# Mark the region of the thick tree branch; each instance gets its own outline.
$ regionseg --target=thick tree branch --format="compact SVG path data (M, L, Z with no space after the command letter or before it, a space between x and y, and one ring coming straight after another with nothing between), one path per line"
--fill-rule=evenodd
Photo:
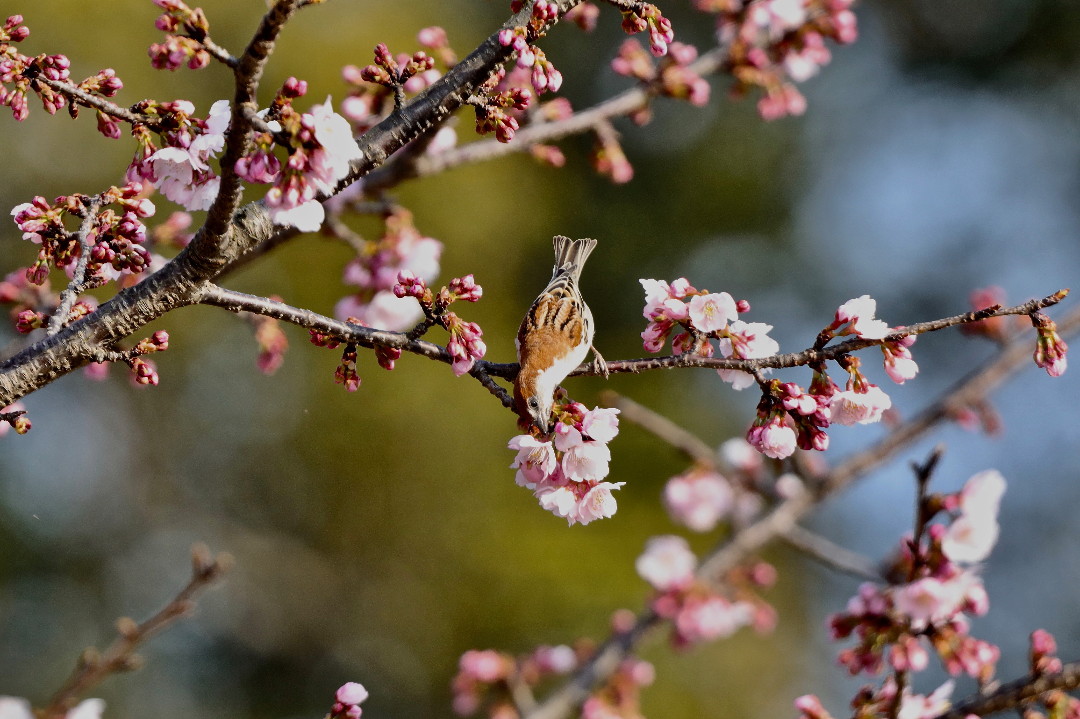
M226 149L222 162L222 189L209 213L206 223L189 245L166 266L136 286L123 290L92 314L39 341L0 364L0 406L7 405L95 359L100 353L169 311L200 302L215 277L246 254L279 234L262 203L251 203L231 214L240 197L239 182L231 168L243 151L247 126L244 105L252 105L262 68L284 21L306 1L276 2L238 63L233 125L226 136ZM439 124L465 101L513 51L499 43L497 31L438 81L365 134L359 141L364 157L354 164L350 176L338 185L339 190L371 171L402 147ZM526 23L530 12L526 8L503 24L509 28ZM562 0L560 7L565 12L581 0Z

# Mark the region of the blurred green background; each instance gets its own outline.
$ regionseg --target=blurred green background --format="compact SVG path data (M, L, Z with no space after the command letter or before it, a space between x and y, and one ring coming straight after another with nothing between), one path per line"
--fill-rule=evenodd
M471 647L524 652L535 646L604 636L614 608L641 608L646 591L632 564L648 536L676 531L657 501L664 481L685 466L673 452L630 425L614 440L611 480L626 482L615 518L569 529L514 484L506 442L516 431L512 416L469 378L455 378L447 367L406 355L392 374L361 354L362 388L352 395L331 381L337 357L291 329L287 364L270 378L255 371L256 347L247 323L215 308L190 308L164 317L172 348L158 358L162 385L138 391L118 376L98 385L74 374L27 398L34 431L0 439L0 692L43 702L64 680L83 646L108 642L115 616L149 616L184 583L194 541L235 554L237 567L188 620L146 647L147 667L102 686L110 717L315 717L327 712L337 685L358 680L371 689L371 716L446 717L457 656ZM763 124L750 101L730 102L721 79L706 110L661 101L648 127L618 122L636 178L616 187L588 169L588 139L566 141L568 168L553 171L521 155L411 183L394 193L424 233L444 241L443 279L474 271L486 295L462 313L483 326L491 360L510 361L518 318L548 278L553 233L600 239L582 285L599 323L597 344L609 360L641 356L641 277L678 278L751 300L751 319L771 323L784 351L805 348L843 300L868 292L879 299L879 315L895 326L964 311L970 289L997 283L1017 302L1075 284L1080 272L1080 6L1065 0L893 0L859 6L860 40L805 86L810 108L804 117ZM1023 672L1026 634L1040 625L1057 633L1065 657L1080 654L1076 509L1080 501L1076 371L1054 381L1032 367L998 395L1006 432L999 440L950 428L935 437L949 444L937 486L953 490L975 471L997 466L1009 480L1000 546L984 571L993 608L974 633L1003 645L1005 677ZM778 630L675 653L657 638L642 653L657 665L659 679L643 698L647 717L793 716L792 698L814 691L841 717L853 684L834 665L824 617L841 607L856 585L777 548L780 582L768 596L781 612ZM419 28L441 24L462 56L507 17L506 3L483 0L337 2L307 9L288 27L264 81L265 99L290 74L309 80L311 102L344 95L340 66L369 63L375 42L410 51ZM32 32L24 51L68 53L77 79L110 65L126 83L120 100L190 98L201 111L231 91L225 71L153 72L146 57L157 9L145 0L102 3L44 0L5 8L23 14ZM119 181L134 149L129 140L104 141L89 114L75 123L32 106L28 123L0 116L1 209L41 196L97 191ZM608 385L688 425L715 444L746 429L757 398L733 392L709 371L571 380L572 395L589 403ZM911 523L908 461L925 457L929 440L821 511L813 528L874 557L885 555ZM339 277L349 252L323 239L308 236L228 279L226 285L328 313L346 290ZM607 6L594 37L561 26L542 46L566 78L563 93L582 109L628 86L607 65L624 36ZM914 412L991 350L954 332L921 339L914 349L924 374L904 387L886 386L902 414ZM263 1L205 3L216 41L238 51L265 9ZM662 4L681 40L708 42L711 20L675 2ZM0 273L28 264L35 254L10 223L0 227ZM866 445L883 429L833 431L833 459ZM461 115L460 136L471 140L471 116Z

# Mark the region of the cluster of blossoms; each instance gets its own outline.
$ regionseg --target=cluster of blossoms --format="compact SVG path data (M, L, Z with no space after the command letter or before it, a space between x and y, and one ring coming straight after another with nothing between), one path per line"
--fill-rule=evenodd
M726 48L726 63L736 81L735 92L743 95L753 88L759 88L765 93L758 102L758 112L766 120L804 113L807 101L793 83L807 80L832 58L824 40L830 39L840 44L851 44L857 37L856 17L851 10L852 0L693 0L700 10L717 14L719 38Z
M651 537L636 563L637 572L656 590L649 605L659 616L670 621L673 629L672 642L677 647L684 648L693 644L726 638L747 625L762 631L771 631L776 622L775 610L757 595L756 590L773 585L776 578L775 568L763 562L731 573L725 579L724 585L738 588L738 596L728 597L716 591L713 586L696 576L697 558L684 538L673 535Z
M292 107L292 100L303 96L307 90L306 82L289 77L265 115L267 130L254 137L255 152L236 163L235 170L242 179L256 183L273 183L264 199L274 224L290 225L307 232L317 231L323 224L325 212L319 197L333 194L338 183L350 173L350 163L364 156L355 140L348 120L333 111L330 98L307 113L300 113ZM273 153L275 142L285 148L288 158L282 164Z
M501 719L514 719L518 716L513 699L513 686L535 687L542 681L550 677L567 675L578 667L582 659L578 652L566 645L538 647L528 655L519 658L494 650L469 650L460 657L458 674L452 680L453 710L458 716L472 716L484 708L490 717Z
M141 220L154 214L156 206L148 199L141 197L144 188L137 182L120 187L113 187L95 198L78 194L58 197L51 204L42 197L35 197L31 202L18 205L11 212L14 222L23 233L23 239L40 245L37 260L26 271L27 280L38 285L44 283L51 267L65 269L71 277L85 248L89 248L85 275L79 280L88 286L95 286L117 278L121 273L138 274L144 271L150 263L150 253L145 249L146 230ZM64 225L67 218L84 219L91 214L90 225L84 238Z
M788 457L798 448L824 451L830 442L825 430L832 424L852 425L878 422L892 403L887 394L861 374L859 359L846 356L837 361L850 377L842 391L828 375L822 362L814 366L814 377L808 391L793 382L761 381L762 397L746 439L761 452L776 459ZM711 358L718 347L724 358L752 359L769 357L779 352L779 344L768 335L771 325L745 322L737 318L749 309L749 302L734 300L730 294L695 289L684 277L669 283L661 280L641 279L647 300L642 315L650 322L642 334L645 350L661 352L670 334L674 354L689 353ZM885 338L903 328L892 328L875 316L876 302L866 295L848 301L837 309L833 322L819 333L816 348L821 349L834 338L851 336L879 342L884 358L884 369L893 381L901 384L917 375L918 369L910 351L914 335L887 342ZM744 371L720 369L717 373L737 390L753 385L756 377Z
M356 317L361 325L403 332L422 318L422 307L394 294L400 273L407 272L425 282L432 282L438 275L443 244L437 240L422 235L413 224L411 214L400 208L384 217L385 233L377 240L366 243L359 256L348 263L344 270L344 282L357 287L357 291L339 301L335 308L335 316L340 319Z
M374 51L374 64L365 67L358 72L361 80L381 86L393 92L399 88L403 89L414 77L420 78L420 82L412 84L416 91L425 87L428 81L424 74L434 71L435 59L421 50L410 56L400 56L396 59L385 44L379 42Z
M335 700L329 715L331 719L359 719L362 715L360 704L368 698L369 693L362 684L354 682L348 682L337 689L335 696Z
M666 55L670 45L673 41L674 35L670 21L665 17L657 6L643 2L640 6L623 9L622 29L629 34L634 34L647 31L649 35L651 53L658 57Z
M977 571L965 565L984 560L989 554L999 533L997 515L1006 480L993 470L973 475L958 493L921 497L921 504L927 521L943 511L950 523L925 525L917 529L917 539L907 538L901 544L898 559L885 575L902 579L886 586L866 583L849 602L845 611L830 618L831 633L835 641L855 637L856 645L840 652L839 661L853 675L863 672L879 675L887 666L895 672L918 672L927 668L932 650L950 675L966 674L986 684L992 677L1000 652L996 646L970 636L968 617L983 615L988 609L988 598ZM926 697L912 692L909 683L897 697L897 684L891 676L879 688L867 687L855 697L855 716L887 715L916 719L933 717L945 710L952 690L951 680ZM825 719L829 716L815 696L804 696L796 702L804 718Z
M0 28L0 105L10 107L14 118L18 121L25 120L29 113L28 93L33 92L37 94L47 112L52 114L67 106L72 117L77 117L78 109L66 96L47 85L43 80L64 83L70 82L70 62L66 56L44 54L32 57L21 54L14 46L29 37L29 29L23 24L23 15L11 15ZM80 91L100 97L112 97L124 86L112 69L105 69L74 86ZM108 116L98 111L98 126L103 135L114 139L119 136L119 128Z
M707 105L710 95L710 87L707 81L689 67L697 59L698 51L694 46L676 42L671 43L668 53L658 64L635 39L627 39L622 45L617 56L612 62L612 69L618 74L634 78L654 88L663 96L685 100L698 107ZM645 124L650 117L650 110L646 108L635 113L630 118L638 124Z
M157 120L157 143L152 132L146 125L135 125L131 131L137 142L137 151L127 171L128 182L144 182L158 189L165 197L189 210L204 210L209 208L218 191L220 180L209 163L224 147L224 135L230 120L230 103L225 100L214 102L206 120L195 117L195 107L191 102L183 100L162 103L146 100L135 106L140 113Z
M504 69L500 67L479 89L474 105L476 120L476 131L480 134L494 133L499 142L507 143L511 141L520 127L519 117L531 104L534 96L531 88L518 86L513 72L509 77Z
M726 292L716 293L695 289L685 277L670 283L662 280L646 279L639 280L646 294L643 316L650 322L641 334L644 348L650 352L660 352L665 345L668 337L675 329L681 330L671 338L673 353L678 354L689 353L710 357L714 355L716 348L710 340L717 339L722 356L744 359L768 357L779 351L779 344L767 335L773 326L761 323L747 323L738 319L738 315L749 311L751 305L745 300L736 301ZM737 389L742 389L754 383L753 375L735 370L719 370L720 376Z
M210 57L202 42L209 34L209 22L201 8L192 9L180 0L153 0L155 4L166 11L156 19L155 26L166 34L164 42L152 44L148 50L152 65L156 69L175 70L185 65L190 69L198 69L208 66Z
M434 325L440 325L450 333L447 349L452 359L452 371L458 376L468 373L476 362L486 354L486 346L482 339L482 331L478 324L466 321L448 309L449 305L458 300L477 302L484 292L472 275L454 279L436 293L431 292L424 280L408 270L400 270L391 292L395 299L410 305L416 300L419 307L414 316L424 315L424 319L409 332L408 337L417 338ZM358 390L361 380L356 370L357 346L347 342L342 355L342 360L335 373L335 381L350 391ZM374 349L377 361L384 369L393 370L402 352L399 348L376 345ZM318 346L334 349L343 343L337 337L310 330L311 341ZM345 322L362 326L369 326L362 317L346 316Z
M233 169L240 178L250 183L271 184L264 200L274 224L293 226L305 232L318 231L326 215L318 196L332 194L339 182L349 174L351 162L363 157L347 119L333 112L330 98L305 114L294 109L291 102L307 93L306 82L289 77L268 109L260 112L256 131L252 134L248 154L238 160ZM222 151L232 112L228 100L215 101L206 120L194 117L194 106L188 101L161 103L145 100L133 109L155 120L153 129L138 123L131 130L139 145L128 171L128 181L142 181L155 187L169 199L189 210L208 210L216 196L221 182L210 163ZM281 145L288 156L283 163L274 152Z
M618 507L612 492L625 484L601 481L608 475L611 455L608 444L618 433L618 410L598 407L588 410L580 403L568 401L553 406L553 439L542 441L529 434L514 436L507 446L518 453L511 467L517 469L516 483L532 491L542 507L567 520L570 525L577 523L586 524L594 520L612 516Z
M477 302L482 296L482 289L471 274L461 278L453 278L448 286L433 294L424 281L409 271L401 271L393 292L397 298L413 297L417 300L426 318L425 326L440 325L450 333L447 349L452 359L452 369L455 375L460 376L469 372L477 360L482 359L486 352L486 345L482 339L482 331L478 324L461 319L456 313L446 310L451 303L458 300Z
M744 520L754 516L761 509L762 501L758 492L743 489L754 487L760 478L763 467L762 456L743 438L733 438L720 445L719 452L735 472L731 478L724 476L715 467L696 465L684 472L669 479L663 489L662 501L672 520L695 532L710 532L721 522L731 518Z
M430 51L392 56L386 46L381 44L375 49L375 64L361 68L355 65L346 65L342 71L342 77L351 88L341 104L342 113L353 125L356 132L363 133L383 119L394 107L399 89L410 96L421 92L441 77L444 71L456 63L456 55L450 47L445 29L433 26L419 30L417 38L420 45ZM447 133L452 137L453 129L443 128L437 134ZM443 69L436 69L437 63Z

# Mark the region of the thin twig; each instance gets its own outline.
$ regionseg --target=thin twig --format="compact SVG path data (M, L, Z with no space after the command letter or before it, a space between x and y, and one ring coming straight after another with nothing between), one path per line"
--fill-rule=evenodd
M619 409L622 419L633 423L680 451L695 462L709 468L722 470L724 463L719 455L709 444L693 433L668 418L645 406L613 391L603 391L600 397L601 405Z
M139 624L128 618L117 620L118 637L102 653L92 648L85 650L79 659L74 671L41 712L41 719L61 719L80 697L114 673L129 671L138 667L140 661L134 650L152 636L163 630L194 609L196 597L205 589L220 579L232 564L231 556L226 554L212 555L205 545L197 544L192 550L192 577L186 586L164 607L150 618Z
M80 254L70 282L60 295L60 303L51 316L46 332L47 335L54 335L66 324L72 307L79 295L87 289L86 275L91 253L93 247L89 239L89 235L97 218L99 209L102 201L100 197L94 197L89 200L85 207L85 214L76 233L75 238L80 247Z
M139 113L81 89L72 83L54 80L49 78L42 73L34 77L34 81L45 85L68 98L72 104L81 105L132 125L142 125L156 131L160 126L162 121L161 117Z
M881 581L883 577L881 569L871 560L863 555L853 551L799 525L793 525L780 540L825 566L840 572L868 581Z

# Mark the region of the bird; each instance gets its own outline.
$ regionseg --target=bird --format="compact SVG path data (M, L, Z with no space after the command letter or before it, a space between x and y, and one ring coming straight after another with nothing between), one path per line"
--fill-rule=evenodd
M593 346L595 327L592 313L579 291L580 275L585 262L597 244L595 239L573 239L559 235L553 238L555 261L552 276L547 286L535 300L522 320L515 340L520 369L514 381L514 398L515 410L524 422L534 425L544 434L548 434L554 391L564 378L583 362L591 349L595 355L594 368L607 377L607 364Z

